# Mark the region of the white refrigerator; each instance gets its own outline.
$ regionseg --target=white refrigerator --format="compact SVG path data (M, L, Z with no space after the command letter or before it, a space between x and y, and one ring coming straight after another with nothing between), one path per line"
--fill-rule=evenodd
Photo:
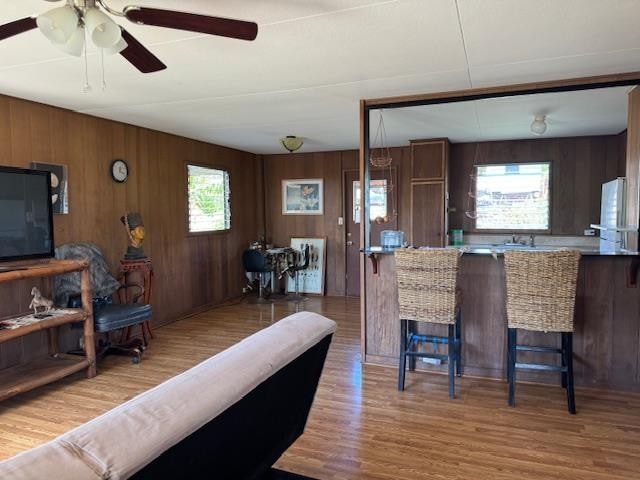
M617 251L625 247L625 229L626 219L625 208L626 180L623 176L603 184L602 189L600 228L600 250L604 252Z

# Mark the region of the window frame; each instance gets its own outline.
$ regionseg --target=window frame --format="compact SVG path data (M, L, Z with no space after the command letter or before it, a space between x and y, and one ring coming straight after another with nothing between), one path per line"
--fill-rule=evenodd
M520 161L485 163L478 164L473 166L473 189L474 197L473 201L474 209L477 213L478 206L477 203L478 199L477 190L477 167L534 164L549 164L549 172L548 187L549 191L548 214L548 229L521 229L517 228L501 229L477 229L477 218L472 219L473 223L473 228L472 233L479 234L551 234L553 225L553 196L554 192L553 185L553 162L550 160L533 160L531 161Z
M193 236L220 235L225 235L230 233L233 228L231 218L233 210L232 205L232 174L228 168L210 164L185 161L184 166L185 177L184 181L185 189L185 201L186 205L185 214L185 228L188 237ZM229 194L229 228L218 230L192 231L190 229L189 180L189 168L190 166L225 172L228 176Z

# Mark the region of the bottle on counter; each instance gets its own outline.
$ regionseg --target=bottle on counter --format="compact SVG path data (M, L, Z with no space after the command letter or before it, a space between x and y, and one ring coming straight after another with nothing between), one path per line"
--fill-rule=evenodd
M452 229L451 232L451 245L456 246L462 246L463 244L463 230L461 229Z

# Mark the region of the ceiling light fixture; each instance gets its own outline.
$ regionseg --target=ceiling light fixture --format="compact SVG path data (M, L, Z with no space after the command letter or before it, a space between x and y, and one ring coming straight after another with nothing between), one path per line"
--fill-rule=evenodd
M299 149L303 144L303 139L299 137L291 135L289 135L280 139L280 143L291 153Z
M68 54L79 57L84 53L85 57L85 84L83 88L83 93L91 90L88 79L87 62L86 35L100 51L102 70L102 89L106 88L104 72L104 54L116 54L122 52L128 45L122 37L122 29L105 13L98 8L96 2L110 13L115 13L100 0L67 0L67 5L50 10L36 17L36 23L39 29L51 42L55 47Z
M547 125L545 121L546 117L545 115L536 115L533 122L531 124L530 129L532 133L536 135L540 135L544 134L547 129Z
M56 47L65 52L73 55L80 56L83 50L85 31L97 48L107 49L109 53L118 53L126 48L127 44L122 39L122 32L120 27L106 14L97 8L94 0L87 0L75 3L69 0L68 5L50 10L38 16L36 22L39 29Z

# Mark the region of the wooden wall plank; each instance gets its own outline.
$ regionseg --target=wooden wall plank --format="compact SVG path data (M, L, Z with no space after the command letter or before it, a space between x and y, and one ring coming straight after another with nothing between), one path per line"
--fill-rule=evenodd
M640 218L640 89L636 85L629 94L627 129L626 166L627 188L626 205L627 219L627 225L639 226ZM630 233L627 238L628 240L628 247L635 250L639 247L639 237L638 233Z

